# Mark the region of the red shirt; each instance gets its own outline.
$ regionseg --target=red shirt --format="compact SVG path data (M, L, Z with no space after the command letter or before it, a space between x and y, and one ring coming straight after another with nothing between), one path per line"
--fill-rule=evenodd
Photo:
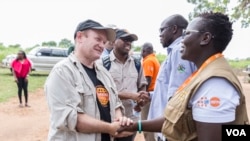
M11 65L14 72L17 78L26 78L31 68L31 64L29 60L28 59L24 59L23 62L19 61L20 60L15 59L12 63Z

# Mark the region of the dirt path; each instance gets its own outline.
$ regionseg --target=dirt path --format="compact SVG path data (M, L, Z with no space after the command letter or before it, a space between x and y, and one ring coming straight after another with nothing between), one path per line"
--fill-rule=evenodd
M47 137L49 122L49 114L44 94L42 89L40 89L35 93L37 94L30 94L29 98L31 107L27 108L19 108L18 105L18 100L17 98L13 98L9 100L10 101L4 103L0 103L0 126L1 124L0 133L0 141L46 141ZM242 83L246 97L248 112L249 118L250 116L250 84L244 83ZM142 135L138 135L135 140L136 141L144 141ZM243 77L239 77L241 81L243 81Z
M1 103L0 106L0 126L1 124L0 133L0 140L3 141L45 141L47 135L49 123L49 116L47 107L44 95L42 89L39 89L36 94L31 94L29 95L30 103L31 107L25 108L19 108L18 105L19 103L17 98L13 98L8 101L9 102Z

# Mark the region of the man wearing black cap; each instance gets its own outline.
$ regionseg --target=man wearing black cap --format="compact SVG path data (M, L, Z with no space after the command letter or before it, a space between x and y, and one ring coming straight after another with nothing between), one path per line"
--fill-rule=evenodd
M129 32L123 29L117 29L116 32L116 39L114 43L114 47L109 56L111 64L110 65L109 71L115 82L118 90L118 94L125 108L125 116L126 116L136 121L139 119L139 115L135 114L134 108L136 107L137 110L140 111L140 106L142 106L146 103L140 103L142 101L145 102L149 101L149 97L145 91L146 91L147 82L143 72L143 69L141 68L136 67L135 61L133 57L129 55L131 48L131 46L132 42L138 40L138 39L137 35L129 33ZM135 133L134 135L127 137L116 139L118 141L133 141L135 136ZM136 102L139 102L138 106Z
M50 126L48 140L51 141L57 140L64 141L113 141L117 129L121 126L125 125L129 125L133 122L130 118L123 117L123 106L118 97L115 84L112 78L106 69L101 65L96 64L95 61L100 58L103 51L105 42L108 41L113 41L115 38L115 31L110 28L104 27L100 24L92 20L87 20L80 23L77 27L74 35L75 43L75 50L67 58L55 65L48 77L45 84L45 91L49 108L51 113L50 118L51 123ZM122 137L132 135L128 133L121 136Z

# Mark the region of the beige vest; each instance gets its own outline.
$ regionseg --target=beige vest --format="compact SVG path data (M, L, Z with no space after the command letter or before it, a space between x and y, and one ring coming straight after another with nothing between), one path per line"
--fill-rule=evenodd
M165 121L162 128L162 132L169 141L193 141L197 140L197 136L195 122L192 116L192 109L188 108L188 104L191 96L196 93L196 92L203 82L212 77L221 77L227 79L238 91L240 95L240 104L236 110L236 118L233 124L248 124L248 120L245 99L245 97L243 93L241 85L239 81L228 64L226 60L222 57L220 57L209 64L195 77L191 81L182 91L175 93L175 94L168 103L164 113Z

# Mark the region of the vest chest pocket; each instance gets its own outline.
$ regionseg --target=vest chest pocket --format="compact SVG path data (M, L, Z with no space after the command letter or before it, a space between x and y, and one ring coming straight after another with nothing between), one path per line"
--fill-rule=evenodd
M169 106L167 106L164 113L165 117L165 121L163 127L162 126L162 131L165 136L171 140L177 140L184 141L192 139L196 137L196 130L195 123L192 117L192 113L191 110L185 110L184 112L180 111L177 107Z

